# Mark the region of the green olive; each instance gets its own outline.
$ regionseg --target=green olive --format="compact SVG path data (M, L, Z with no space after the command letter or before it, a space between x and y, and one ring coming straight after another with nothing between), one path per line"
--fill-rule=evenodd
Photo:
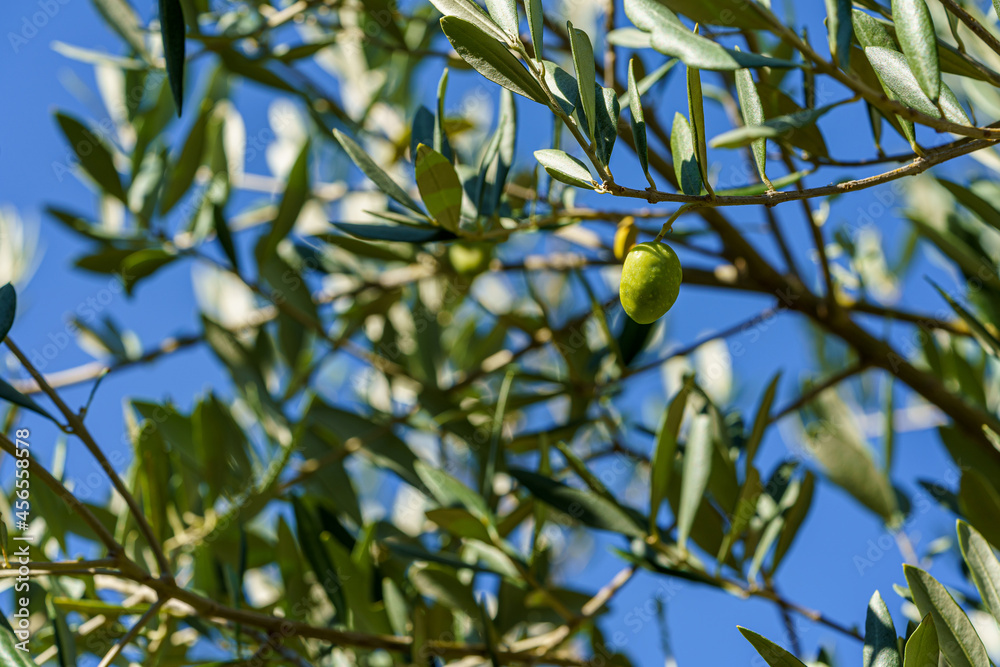
M450 245L448 249L448 258L456 272L462 275L476 275L483 272L487 269L492 258L492 245L484 242L457 242Z
M622 304L627 314L637 323L646 324L654 322L666 313L672 306L677 298L682 278L682 269L676 253L666 244L654 241L636 245L626 256L621 279L620 296Z

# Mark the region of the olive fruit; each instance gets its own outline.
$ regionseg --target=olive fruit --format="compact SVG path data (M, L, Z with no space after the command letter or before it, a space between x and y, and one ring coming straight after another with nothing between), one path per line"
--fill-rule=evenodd
M492 249L491 244L484 242L459 242L452 243L448 248L448 259L455 271L461 275L469 276L476 275L483 272L487 269L492 258Z
M676 253L667 245L657 241L636 245L625 258L621 280L620 291L621 302L627 314L637 323L648 324L657 320L671 308L677 298L682 278L682 269Z

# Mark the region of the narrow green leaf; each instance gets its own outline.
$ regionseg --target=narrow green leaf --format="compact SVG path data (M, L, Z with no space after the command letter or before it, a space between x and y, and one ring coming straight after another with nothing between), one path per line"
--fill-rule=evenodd
M993 545L1000 545L1000 523L997 519L1000 515L1000 493L983 473L973 468L966 468L962 473L959 487L958 500L962 515L986 537Z
M645 534L636 519L623 508L588 490L586 491L567 486L546 476L522 469L512 468L509 473L534 496L540 500L586 525L599 529L622 534L628 537L640 538Z
M807 447L823 468L828 478L886 521L891 521L898 510L894 490L883 472L875 465L867 442L855 417L833 389L821 393L811 405L822 425L821 429L807 428Z
M636 153L644 173L652 188L656 187L649 170L647 133L640 93L637 86L634 69L634 57L629 60L628 73L628 92L631 126Z
M94 5L110 27L121 36L128 45L146 61L149 62L150 56L147 49L144 30L138 15L127 0L94 0Z
M37 413L57 423L57 421L50 413L40 406L31 398L18 391L12 386L4 380L0 379L0 399L10 402Z
M924 0L891 0L893 21L896 29L896 35L910 68L915 76L920 88L929 99L938 100L941 87L941 80L936 35L930 13Z
M375 183L381 191L403 206L415 212L422 214L422 210L416 202L372 160L366 151L351 138L340 130L334 129L333 133L335 138L348 155L367 177Z
M710 415L700 413L692 422L686 444L683 462L683 476L681 480L681 494L677 520L677 544L684 549L711 472L713 443Z
M435 115L435 120L433 132L433 149L443 155L450 163L454 158L445 128L446 121L445 110L445 99L449 75L449 70L445 67L439 80L437 95L437 111Z
M852 23L855 36L862 48L873 46L895 50L899 50L896 41L884 23L859 9L852 9Z
M213 108L205 108L193 124L183 145L181 152L169 173L166 184L160 196L160 214L167 214L191 187L198 169L202 163L202 157L205 151L206 129L213 112Z
M684 384L672 400L669 407L665 412L656 435L651 464L650 483L650 531L656 530L656 519L663 501L667 494L673 470L677 447L677 440L688 398L694 386L694 375L687 378Z
M1000 357L1000 339L997 339L977 317L963 306L950 297L942 288L932 281L928 279L931 284L948 303L952 308L967 325L975 336L977 340L981 343L984 350L996 357Z
M620 115L620 107L618 97L613 89L605 88L595 84L595 92L599 91L600 95L597 100L596 119L594 142L595 152L601 163L605 165L609 164L618 133L618 126Z
M985 223L1000 231L1000 210L994 207L991 203L968 188L958 183L939 177L938 182L949 191L956 200L960 204L978 217Z
M752 645L770 667L805 667L805 665L789 652L775 643L756 633L743 627L738 626L738 629L743 635Z
M850 53L853 37L851 0L826 0L827 24L831 54L835 56L841 68L846 71L849 67Z
M535 60L542 60L543 56L544 12L542 0L525 0L525 7L534 54Z
M879 47L865 47L865 54L882 83L895 94L902 103L920 112L933 117L940 117L941 113L932 100L926 95L903 54L892 50Z
M904 652L904 660L903 667L922 667L935 666L939 664L939 649L938 638L932 615L927 613L906 642Z
M753 468L753 464L759 447L763 439L766 429L770 423L770 413L781 376L779 371L772 379L765 390L758 407L752 429L745 446L745 469L748 475Z
M471 23L497 40L506 43L511 39L502 28L473 0L430 0L432 4L446 17L455 17L465 21Z
M674 12L669 9L662 3L657 0L624 0L624 10L627 17L636 27L646 32L652 32L662 26L668 24L687 29Z
M953 667L982 667L990 663L984 646L967 616L944 587L933 577L922 569L909 565L904 565L904 573L916 606L922 615L930 614L933 618L941 651Z
M222 207L218 206L213 206L213 227L218 241L236 273L240 273L238 256L232 235Z
M579 90L581 103L586 120L589 138L594 139L596 125L596 92L595 88L596 76L594 54L590 39L586 32L574 28L571 22L567 22L567 31L570 37L572 54Z
M9 282L0 288L0 343L4 340L12 327L16 314L17 298L15 289Z
M167 73L178 116L182 114L183 98L183 86L185 62L185 23L180 0L158 0L161 35Z
M388 241L418 244L440 241L453 240L457 238L455 234L444 229L432 226L421 227L408 225L357 224L353 223L331 222L335 227L356 237L361 239L377 241Z
M769 67L774 68L795 68L800 66L796 63L751 53L741 52L725 48L711 40L693 33L684 26L669 22L658 25L652 31L651 45L654 49L666 55L677 58L690 68L717 71L729 71L745 68Z
M762 125L765 121L764 112L758 92L749 69L736 70L735 76L737 92L745 127L754 127ZM759 175L762 181L770 187L770 183L766 174L766 139L762 138L751 141L752 151Z
M742 485L732 514L729 528L716 559L720 569L728 559L732 547L741 536L751 521L755 517L759 497L763 490L759 473L756 468L751 467L748 471L745 480Z
M533 152L538 161L553 178L561 182L587 189L594 189L596 182L585 164L578 159L558 149L544 149Z
M258 260L263 261L271 255L281 241L292 231L304 205L308 200L311 194L309 181L308 164L311 143L307 140L303 145L288 175L285 191L265 242L259 248Z
M810 509L815 485L815 477L812 473L807 471L799 487L794 503L789 507L784 516L784 520L780 535L777 540L770 567L770 574L774 574L790 548Z
M687 92L691 132L701 178L702 184L711 196L713 191L708 179L707 144L702 86L699 70L688 65L687 72Z
M546 95L540 85L503 43L492 37L477 25L453 16L447 16L441 19L442 29L452 45L462 58L486 78L512 91L542 104L546 104Z
M889 611L879 592L877 590L870 599L866 618L865 635L863 654L863 667L901 667L901 661L895 628Z
M516 0L486 0L486 4L490 15L498 25L502 27L509 36L516 38L519 36L519 21Z
M957 520L957 530L959 543L963 557L968 566L974 583L979 591L983 601L998 623L1000 623L1000 563L990 545L982 535L966 522Z
M57 113L56 118L62 131L84 170L103 190L127 204L127 197L110 151L102 141L82 123L73 117L62 113Z
M461 218L462 186L454 167L443 155L422 144L418 146L415 168L415 178L424 204L433 219L447 230L454 232L458 231Z
M710 145L714 148L737 148L749 145L757 146L757 142L764 142L768 139L777 140L794 131L814 125L817 120L834 107L832 105L824 107L804 110L791 114L773 118L756 125L748 125L725 132L713 138Z
M30 657L31 654L27 651L20 650L17 646L19 641L5 616L0 623L0 663L6 667L36 667L35 663Z
M694 136L690 125L685 117L676 111L674 119L670 138L675 174L682 193L689 195L700 195L703 187L700 167L696 153Z

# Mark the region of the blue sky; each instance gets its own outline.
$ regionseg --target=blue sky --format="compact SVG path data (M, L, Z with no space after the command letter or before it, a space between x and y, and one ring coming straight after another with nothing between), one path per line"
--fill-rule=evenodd
M8 7L0 17L1 89L5 91L4 122L0 126L0 204L12 204L29 224L40 225L41 261L32 279L21 288L19 317L11 333L14 340L31 354L51 344L60 349L44 370L66 369L91 359L65 336L67 318L90 299L138 334L146 347L170 335L198 330L189 266L180 261L140 287L136 299L110 289L108 279L72 269L72 261L86 246L44 217L48 203L86 212L95 210L95 198L87 186L71 175L60 175L58 166L69 156L52 116L55 110L68 110L82 117L101 116L91 67L67 59L50 48L55 40L118 53L122 48L87 0L35 0ZM906 623L891 584L903 582L900 556L894 544L885 549L884 527L836 487L820 482L810 516L778 575L777 586L790 598L847 625L863 626L866 603L874 589L881 590L901 632ZM735 629L741 623L787 646L784 628L774 606L758 601L743 601L703 587L641 574L621 592L601 627L609 641L619 640L638 665L655 665L664 659L652 600L665 601L670 644L680 665L753 664L756 655ZM112 375L102 384L87 421L113 460L127 460L129 447L123 440L122 404L126 396L158 400L173 396L183 407L210 387L225 387L223 375L210 354L197 347L173 356L170 361ZM813 368L805 325L795 314L783 314L764 327L731 339L737 403L751 415L761 391L778 365L785 371L779 403L794 397L796 380ZM668 318L667 335L679 345L743 319L769 305L767 299L736 297L687 285ZM900 433L894 475L910 493L918 476L942 481L949 464L933 432ZM822 124L831 150L837 157L872 155L871 138L862 109L829 116ZM581 586L595 590L624 565L607 548L613 544L599 539L573 578ZM862 646L821 626L804 623L800 632L804 647L832 645L845 665L859 662ZM932 537L953 532L953 518L934 507L918 514L908 526L921 554ZM861 211L879 202L879 191L868 189L834 203L830 225L857 222ZM904 287L904 303L914 308L937 310L940 305L921 279L931 266L922 259ZM546 130L529 121L539 110L522 101L519 159L530 160L530 151L547 146ZM792 232L793 251L805 266L812 247L795 203L778 208L784 227ZM264 103L268 98L244 83L238 96L250 136L265 125ZM67 475L99 498L106 493L105 485L88 486L87 479L98 467L73 445ZM32 430L31 445L45 461L58 433L44 422L29 415L21 419ZM891 212L875 219L890 256L897 254L905 228ZM765 472L789 453L787 444L775 429L765 442L760 461ZM631 155L621 147L611 163L620 182L639 183L643 180ZM664 119L687 105L677 78L656 99ZM730 210L726 212L741 226L763 225L761 209ZM448 102L454 105L476 74L455 73ZM796 3L809 6L810 35L823 35L819 2ZM935 565L934 574L953 582L955 559L946 555ZM721 110L709 109L710 136L729 127ZM82 405L90 387L79 387L63 393L71 405ZM903 142L894 136L885 142L889 152L906 150ZM440 62L430 62L423 76L436 82ZM845 173L810 178L809 183L817 186ZM902 329L891 332L895 343L907 340ZM872 562L859 573L858 557ZM262 160L249 171L267 170ZM5 480L11 473L9 464L2 466ZM958 173L973 164L966 158Z

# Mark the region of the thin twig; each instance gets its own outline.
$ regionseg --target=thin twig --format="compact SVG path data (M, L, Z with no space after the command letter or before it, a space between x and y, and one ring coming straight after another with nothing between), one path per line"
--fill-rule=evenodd
M108 667L115 660L125 647L135 639L141 630L148 622L154 618L164 604L165 600L160 599L155 602L136 622L128 631L110 650L99 663L98 667Z
M11 339L7 336L6 343L11 351L65 418L72 432L82 441L108 477L117 491L125 501L139 528L146 539L157 561L161 576L171 581L173 577L169 563L155 534L136 500L112 466L78 414L69 408L56 391L50 386L42 375Z

